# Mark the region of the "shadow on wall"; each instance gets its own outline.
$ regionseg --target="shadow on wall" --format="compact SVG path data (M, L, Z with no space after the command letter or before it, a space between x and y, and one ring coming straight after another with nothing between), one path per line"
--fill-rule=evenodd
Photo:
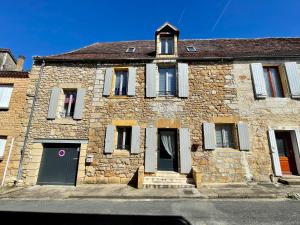
M93 225L142 225L166 225L170 224L175 225L190 225L190 223L184 218L180 216L147 216L141 215L137 216L133 215L111 215L81 214L67 213L69 214L61 213L48 213L26 212L5 212L1 211L0 214L0 218L4 221L10 221L9 224L19 224L20 222L18 219L12 219L15 218L19 218L23 224L39 225L43 224L44 225L52 224L59 225L86 225L84 224Z

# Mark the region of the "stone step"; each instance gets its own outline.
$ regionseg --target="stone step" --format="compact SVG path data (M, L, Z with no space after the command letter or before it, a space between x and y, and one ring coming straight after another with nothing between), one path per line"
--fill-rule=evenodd
M292 185L300 185L300 176L282 176L282 177L278 179L278 183L279 182L283 184Z
M185 174L181 174L177 172L169 171L160 171L156 172L155 176L158 177L186 177L186 176Z
M187 184L177 183L145 183L144 181L143 187L146 188L195 188L195 185L194 184L190 184L186 183Z
M144 182L161 183L184 183L182 184L187 183L193 183L193 179L192 178L180 177L170 177L172 178L168 177L144 177Z

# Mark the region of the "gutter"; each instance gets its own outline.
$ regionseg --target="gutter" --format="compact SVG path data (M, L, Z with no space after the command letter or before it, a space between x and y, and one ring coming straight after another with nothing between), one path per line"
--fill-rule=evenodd
M23 172L23 163L25 155L25 151L27 147L29 134L32 122L33 115L38 94L39 90L40 82L43 75L44 65L45 67L45 61L43 60L42 62L38 80L35 86L35 91L32 105L28 123L24 140L24 143L21 152L21 156L18 169L17 177L15 181L14 180L14 185L17 185L22 176Z

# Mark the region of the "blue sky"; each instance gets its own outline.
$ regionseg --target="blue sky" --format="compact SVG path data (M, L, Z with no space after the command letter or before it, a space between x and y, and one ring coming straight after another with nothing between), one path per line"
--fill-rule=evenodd
M128 40L150 40L154 38L154 31L167 20L179 28L181 32L180 39L225 38L279 37L300 37L300 0L177 0L154 0L150 1L136 0L54 0L44 1L24 0L6 1L2 0L1 4L0 23L1 30L0 41L0 47L11 48L14 54L26 56L26 69L30 69L32 62L32 56L56 54L75 49L97 42L104 42Z

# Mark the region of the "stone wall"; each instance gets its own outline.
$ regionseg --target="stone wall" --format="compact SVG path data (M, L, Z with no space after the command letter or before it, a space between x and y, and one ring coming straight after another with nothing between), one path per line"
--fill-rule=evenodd
M0 136L6 136L7 138L3 161L0 161L0 182L2 182L4 170L6 165L11 144L14 137L14 142L12 146L12 151L8 168L5 180L5 185L12 185L14 180L16 179L20 156L20 151L23 144L26 124L27 118L26 99L27 101L26 91L28 87L29 82L29 78L0 77L0 84L13 84L13 90L8 110L0 110Z
M247 154L247 158L253 178L258 181L264 181L269 180L269 176L273 173L271 157L269 147L267 131L271 127L277 127L282 126L286 127L290 126L299 128L300 124L300 120L299 116L300 110L300 102L289 97L281 98L271 98L256 100L254 96L250 67L251 60L247 62L235 61L233 67L233 71L236 80L238 97L238 106L240 113L240 118L249 124L250 134L251 150ZM260 60L259 62L265 65L281 65L286 61L282 60L273 60L266 61ZM284 79L287 79L283 69L280 69ZM298 59L297 63L300 71L300 62Z

